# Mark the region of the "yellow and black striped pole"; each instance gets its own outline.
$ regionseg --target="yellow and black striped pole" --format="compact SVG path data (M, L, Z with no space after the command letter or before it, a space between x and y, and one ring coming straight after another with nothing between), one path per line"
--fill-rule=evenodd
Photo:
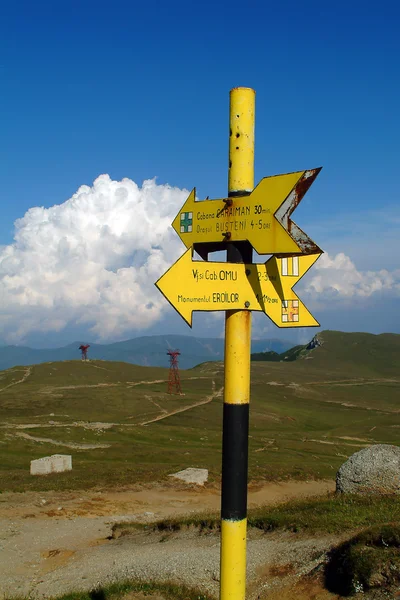
M226 311L225 334L225 376L223 420L222 472L220 600L244 600L246 584L246 553L248 444L250 376L251 312L247 310ZM254 188L254 135L255 91L249 88L236 88L230 91L230 127L229 150L228 197L248 196ZM233 242L228 244L227 261L235 263L252 263L252 246L247 242Z

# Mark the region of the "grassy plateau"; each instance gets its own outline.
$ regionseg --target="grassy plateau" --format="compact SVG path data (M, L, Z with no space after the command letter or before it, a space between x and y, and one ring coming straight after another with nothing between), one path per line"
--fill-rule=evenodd
M187 467L209 468L209 485L218 484L220 478L223 389L223 363L209 362L181 372L183 396L167 395L168 369L104 361L62 361L0 371L0 471L1 491L13 491L107 487L169 481L168 475ZM375 443L398 444L400 428L400 335L390 334L379 335L326 331L319 335L323 345L310 351L300 350L295 361L252 361L249 454L249 478L251 482L289 479L334 478L338 467L354 452ZM66 473L32 478L29 472L30 460L58 453L72 455L73 471Z

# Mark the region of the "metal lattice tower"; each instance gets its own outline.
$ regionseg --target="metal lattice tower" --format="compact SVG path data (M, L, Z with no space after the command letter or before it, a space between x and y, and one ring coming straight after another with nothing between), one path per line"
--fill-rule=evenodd
M91 346L88 344L86 345L82 344L79 348L79 350L81 350L82 361L86 361L87 359L87 354L88 348Z
M180 377L179 373L178 356L181 354L179 350L168 350L167 354L170 358L170 366L168 384L168 393L171 394L173 393L180 394L182 393L181 388Z

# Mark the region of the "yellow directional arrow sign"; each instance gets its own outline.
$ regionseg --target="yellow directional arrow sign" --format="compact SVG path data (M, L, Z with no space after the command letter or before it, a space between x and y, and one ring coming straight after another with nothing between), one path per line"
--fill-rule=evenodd
M321 252L320 248L289 218L317 176L321 168L291 173L264 178L249 196L224 199L199 201L195 201L195 188L191 193L184 205L174 220L172 225L187 248L191 248L194 244L211 243L230 241L248 241L259 254L313 254Z
M213 311L245 309L265 312L278 327L291 327L320 326L294 292L292 288L320 256L320 254L288 257L272 257L264 264L245 264L193 261L191 248L156 282L156 286L187 323L192 326L192 311Z

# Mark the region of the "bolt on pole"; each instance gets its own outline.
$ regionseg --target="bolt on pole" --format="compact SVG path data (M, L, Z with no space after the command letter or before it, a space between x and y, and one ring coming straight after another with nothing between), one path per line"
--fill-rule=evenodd
M225 368L223 422L221 524L220 600L244 600L246 587L246 543L247 519L248 442L250 383L251 312L245 309L246 302L242 310L226 311L225 330ZM254 133L255 111L255 90L248 88L234 88L230 93L230 113L228 195L230 198L248 196L254 188ZM252 263L252 248L249 242L233 242L228 244L227 261L233 263Z

